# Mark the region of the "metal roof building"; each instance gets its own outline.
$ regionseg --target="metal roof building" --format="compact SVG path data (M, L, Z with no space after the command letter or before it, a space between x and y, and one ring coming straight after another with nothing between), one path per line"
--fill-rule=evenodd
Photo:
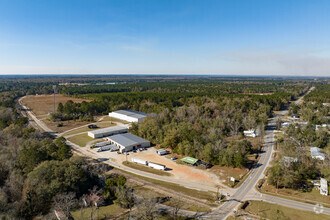
M182 158L181 161L182 161L189 164L193 165L197 165L195 164L200 160L192 157L184 157L186 158Z
M140 147L148 147L150 146L150 142L149 141L130 133L126 133L124 134L119 134L111 136L107 138L110 142L112 144L114 144L119 147L119 151L121 152L125 152L133 150L135 150Z
M131 122L140 122L144 120L148 115L146 113L130 110L120 110L109 113L109 115L110 117L126 121Z
M91 131L88 132L88 136L92 137L93 138L100 138L105 137L116 134L123 133L127 132L128 131L128 127L124 126L112 126L107 128L99 129Z
M321 151L320 153L320 148L316 147L312 147L311 149L310 147L311 156L314 160L315 159L325 160L325 156Z

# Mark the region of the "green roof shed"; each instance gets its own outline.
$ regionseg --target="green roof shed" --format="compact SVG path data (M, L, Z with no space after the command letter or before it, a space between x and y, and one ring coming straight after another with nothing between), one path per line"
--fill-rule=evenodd
M192 157L184 157L186 158L182 158L181 161L188 163L192 165L194 165L200 160Z

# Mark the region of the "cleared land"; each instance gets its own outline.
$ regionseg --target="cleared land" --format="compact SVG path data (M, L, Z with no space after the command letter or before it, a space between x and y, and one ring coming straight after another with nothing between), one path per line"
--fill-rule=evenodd
M258 201L249 201L252 203L246 207L245 211L251 214L260 216L261 218L270 219L290 219L311 220L320 220L318 219L329 220L330 216L322 214L318 214L313 212L305 211L286 207L279 205L264 202Z
M87 127L87 125L82 126L84 127L78 127L75 129L68 131L63 134L63 136L66 136L75 134L83 132L93 131L99 129L109 127L117 125L116 124L109 121L105 121L101 120L103 121L92 123L93 124L94 124L98 126L99 127L95 129L91 129Z
M94 139L88 136L86 131L86 133L81 134L77 135L67 138L70 141L82 147L85 147L87 143L94 140Z
M52 95L29 95L22 99L23 104L30 108L37 117L43 115L45 115L54 111L54 96ZM71 100L76 103L80 103L84 101L89 102L92 100L69 97L60 94L56 94L56 109L60 102L64 105L67 101Z
M29 95L22 98L22 103L26 106L35 114L37 118L41 120L51 129L57 132L61 133L68 130L81 126L92 123L93 122L81 121L74 121L74 120L58 122L53 122L49 120L49 114L54 112L54 95ZM70 100L76 103L80 103L84 101L89 102L92 100L78 98L68 97L57 93L56 98L56 109L60 102L64 104L65 103ZM93 119L96 121L101 117L99 115ZM62 126L58 127L61 122Z
M165 171L154 169L147 166L140 165L132 162L125 161L124 160L123 165L139 170L152 173L155 174L163 176L171 176L171 174Z

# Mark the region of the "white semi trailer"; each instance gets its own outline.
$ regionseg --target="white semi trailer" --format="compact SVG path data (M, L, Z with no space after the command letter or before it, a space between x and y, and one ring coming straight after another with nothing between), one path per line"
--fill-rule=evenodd
M134 158L131 158L131 160L132 162L144 165L148 165L148 162L147 161L142 159L136 158L132 157Z
M149 162L148 165L149 167L159 170L165 170L166 168L166 166L164 165L159 164L151 162Z
M109 145L110 142L108 141L101 141L103 142L99 142L95 144L95 147L100 147L104 146Z
M113 151L117 150L120 148L115 145L105 145L107 146L103 146L99 148L98 148L97 152L108 151L108 150Z

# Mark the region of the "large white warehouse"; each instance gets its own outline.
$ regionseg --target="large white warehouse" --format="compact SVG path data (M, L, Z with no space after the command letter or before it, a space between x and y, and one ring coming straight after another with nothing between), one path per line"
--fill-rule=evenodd
M126 152L138 149L140 147L148 147L150 146L150 142L142 138L130 133L126 133L124 134L119 134L111 136L107 138L110 143L115 145L119 147L119 151L122 152Z
M111 127L100 129L95 130L91 131L88 132L88 136L92 137L93 138L100 138L105 137L116 134L124 133L128 131L128 127L122 126L115 126Z
M119 119L124 121L133 122L140 122L144 120L148 115L146 113L130 110L119 110L117 111L116 111L109 113L109 116L113 118Z

